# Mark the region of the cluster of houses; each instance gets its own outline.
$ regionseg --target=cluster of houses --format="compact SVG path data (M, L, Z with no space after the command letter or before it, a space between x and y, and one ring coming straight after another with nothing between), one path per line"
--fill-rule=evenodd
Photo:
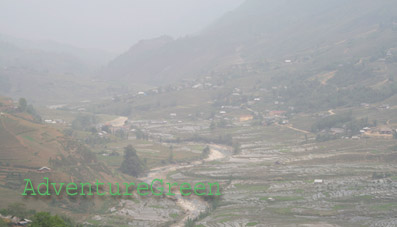
M378 110L388 110L392 107L388 104L382 104L376 107ZM365 108L369 108L370 106L370 104L366 103L361 103L360 106Z
M274 111L269 111L264 118L264 125L270 125L276 123L278 123L284 125L289 124L289 121L287 115L286 117L287 111L278 111L272 110Z
M377 107L379 110L386 110L390 109L390 105L388 104L383 104Z
M169 92L176 91L180 91L184 89L204 89L215 88L222 87L220 86L218 81L218 85L217 85L212 82L213 78L211 76L207 76L199 79L191 80L186 79L179 83L174 85L170 85L162 87L160 87L145 91L139 91L133 95L132 94L131 98L135 97L146 96L155 94L159 94Z
M44 122L48 124L65 124L65 121L61 119L55 119L53 120L49 119L45 119Z
M7 112L14 111L18 108L17 105L14 105L13 101L9 99L4 100L3 98L1 101L0 99L0 112Z
M370 129L372 128L366 127L361 130L360 131L361 134L364 135L370 136L374 134L390 136L392 136L394 132L397 132L396 129L393 129L389 126L381 126L381 127Z
M130 124L127 117L120 117L119 118L112 121L108 122L104 124L98 124L96 125L97 135L100 137L105 137L109 134L114 134L118 131L120 130L126 133L130 132L131 125Z
M359 133L361 134L350 137L353 139L358 139L363 136L379 136L377 135L386 136L392 136L394 132L397 132L397 130L392 128L388 126L382 126L375 128L365 127L360 130ZM346 134L346 129L342 128L331 128L328 132L334 135L342 135Z

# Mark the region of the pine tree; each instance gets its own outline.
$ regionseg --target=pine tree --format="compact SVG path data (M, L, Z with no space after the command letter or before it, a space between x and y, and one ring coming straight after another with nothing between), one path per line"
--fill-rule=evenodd
M128 146L124 148L124 158L120 168L121 172L130 175L137 177L138 176L142 173L144 169L142 161L139 158L135 149L132 145L128 145Z

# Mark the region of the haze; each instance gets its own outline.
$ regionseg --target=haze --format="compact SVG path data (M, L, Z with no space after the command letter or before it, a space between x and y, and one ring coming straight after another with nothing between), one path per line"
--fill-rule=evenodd
M114 52L124 51L136 42L142 39L151 38L163 35L170 35L174 37L184 36L198 31L218 18L226 12L232 10L241 4L243 0L172 0L165 1L157 0L121 0L117 1L103 0L94 0L80 1L76 0L62 1L43 0L33 1L0 0L0 32L19 38L39 40L53 40L81 47L102 49Z

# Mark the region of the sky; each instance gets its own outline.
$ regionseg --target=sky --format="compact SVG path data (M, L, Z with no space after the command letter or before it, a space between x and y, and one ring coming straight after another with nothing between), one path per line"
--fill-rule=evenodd
M238 7L245 0L0 0L0 33L19 38L34 40L50 40L85 48L92 48L105 50L113 52L120 52L126 50L139 40L157 37L163 35L169 35L175 38L181 37L198 32L225 13Z

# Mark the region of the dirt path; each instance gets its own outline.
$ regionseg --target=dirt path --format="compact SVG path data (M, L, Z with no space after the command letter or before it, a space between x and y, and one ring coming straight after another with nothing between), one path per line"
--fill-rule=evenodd
M106 124L108 124L114 127L122 127L124 124L126 120L127 122L128 118L126 117L119 117L111 121L106 122Z
M335 75L337 71L333 71L331 72L330 72L320 75L321 77L321 84L326 85L328 81L328 80L332 79Z
M291 125L287 125L284 127L286 127L293 130L307 134L310 134L311 132L304 130L296 128Z
M311 134L311 132L304 130L293 127L293 126L292 124L286 125L281 125L277 123L274 123L277 125L281 127L285 127L295 131L301 132L307 134Z

